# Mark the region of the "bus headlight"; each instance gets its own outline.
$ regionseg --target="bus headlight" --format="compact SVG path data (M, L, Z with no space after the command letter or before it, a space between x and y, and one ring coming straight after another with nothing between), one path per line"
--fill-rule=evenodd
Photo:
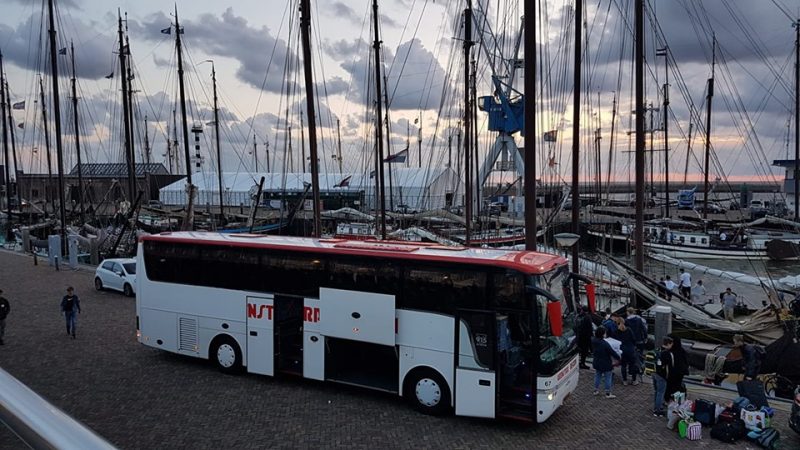
M548 392L547 399L548 401L552 401L554 399L555 393L556 392L550 392L549 394Z

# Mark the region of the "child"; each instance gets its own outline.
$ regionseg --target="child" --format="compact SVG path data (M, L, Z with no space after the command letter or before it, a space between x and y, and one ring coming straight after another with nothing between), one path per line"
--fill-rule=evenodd
M654 404L653 415L657 417L665 415L664 410L664 397L667 387L667 380L674 369L674 359L671 351L673 344L672 338L668 337L664 337L662 346L659 352L657 352L656 365L655 373L653 374L654 398Z
M593 395L599 395L600 381L604 379L604 385L606 396L609 400L617 397L611 393L613 374L613 360L621 358L604 339L606 335L606 330L603 326L599 326L595 332L595 336L592 341L593 353L593 361L592 365L595 370L595 378L594 382L595 388Z

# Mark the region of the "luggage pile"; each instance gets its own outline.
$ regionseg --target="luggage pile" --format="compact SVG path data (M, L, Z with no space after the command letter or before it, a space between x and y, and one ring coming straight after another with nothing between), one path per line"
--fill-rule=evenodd
M724 405L719 405L714 402L704 399L689 400L683 392L675 393L667 408L667 428L677 429L680 437L690 440L698 440L702 438L702 427L710 427L710 437L721 442L732 443L748 438L762 448L770 450L777 448L781 433L771 426L775 411L768 404L761 382L756 381L760 386L760 390L751 382L737 384L740 397ZM797 390L790 424L794 430L800 433L800 388Z

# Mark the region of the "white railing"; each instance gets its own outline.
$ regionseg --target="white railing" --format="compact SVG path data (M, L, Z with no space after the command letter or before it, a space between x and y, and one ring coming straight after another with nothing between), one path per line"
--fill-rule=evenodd
M29 447L35 449L93 450L98 449L116 449L110 443L47 401L25 385L5 371L0 368L0 420Z

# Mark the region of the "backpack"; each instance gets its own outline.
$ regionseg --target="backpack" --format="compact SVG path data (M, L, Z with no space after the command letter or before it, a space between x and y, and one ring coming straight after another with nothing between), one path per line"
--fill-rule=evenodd
M711 438L727 443L733 443L740 439L746 435L746 429L743 421L738 419L731 422L720 422L713 426L710 434Z
M779 441L780 433L775 429L770 427L763 430L755 439L756 443L763 448L770 450L774 450L777 446Z

